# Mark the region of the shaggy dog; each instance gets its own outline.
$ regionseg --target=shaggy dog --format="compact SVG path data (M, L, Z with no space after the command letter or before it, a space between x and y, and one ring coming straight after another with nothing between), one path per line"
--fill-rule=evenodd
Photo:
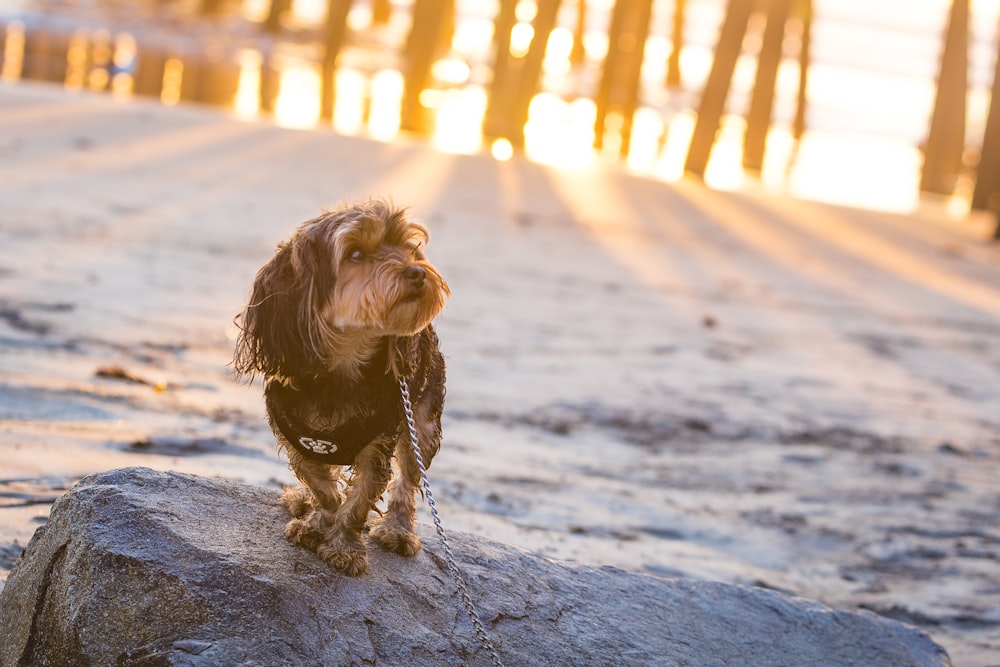
M450 292L447 283L423 254L428 238L426 227L383 200L340 206L300 225L256 275L248 305L238 318L240 332L234 356L234 369L242 378L264 377L267 415L279 447L285 451L301 486L285 489L280 503L292 514L284 532L292 542L313 551L338 571L354 576L365 573L369 564L361 533L371 512L388 487L387 511L368 533L383 549L410 557L422 547L414 528L416 500L421 478L403 408L400 380L408 387L422 460L428 465L440 447L440 424L445 392L445 365L431 321L440 313Z

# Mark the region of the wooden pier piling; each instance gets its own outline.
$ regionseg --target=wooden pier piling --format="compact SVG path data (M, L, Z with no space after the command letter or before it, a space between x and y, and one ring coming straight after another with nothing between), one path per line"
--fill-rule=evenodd
M515 24L516 0L502 0L497 22L497 34L494 70L494 76L483 126L484 135L491 138L506 138L517 150L524 146L524 127L527 121L530 102L538 88L544 56L550 34L554 28L561 0L539 0L536 14L532 23L533 37L527 52L522 57L510 53L510 33Z
M941 56L936 95L925 150L920 185L921 191L951 195L962 166L962 155L964 151L966 120L966 100L968 88L968 40L969 0L952 0Z
M792 129L793 137L797 142L802 140L806 127L808 77L811 55L811 47L813 12L813 0L799 0L794 11L800 23L800 47L798 56L799 64L799 78L794 119Z
M680 56L684 46L684 39L685 17L687 0L674 0L674 10L671 29L671 40L672 44L667 63L666 86L676 90L682 86L682 77L680 65Z
M428 111L422 104L420 98L422 92L431 80L431 69L436 58L443 52L450 41L454 25L454 0L416 0L412 8L413 22L405 47L404 93L401 105L401 127L410 131L427 132L433 124Z
M704 176L716 135L719 129L736 63L741 51L742 43L747 30L749 19L755 4L755 0L729 0L717 43L714 60L699 105L697 118L685 164L685 171L700 177Z
M52 82L63 83L66 77L70 37L69 33L62 32L43 26L31 26L26 29L22 71L22 76L29 79Z
M329 0L327 4L327 14L325 26L323 58L321 64L321 86L320 117L323 122L332 122L335 99L335 85L336 63L345 40L347 25L347 18L351 8L352 0Z
M596 98L595 148L602 149L607 120L611 112L618 112L622 118L619 152L621 158L628 156L631 138L632 120L638 104L640 77L645 45L649 31L652 7L652 0L617 0L614 6L609 34L609 45Z
M763 167L767 136L771 125L778 69L781 63L786 24L790 12L792 0L767 0L766 22L749 109L747 115L747 127L744 141L743 168L758 173Z

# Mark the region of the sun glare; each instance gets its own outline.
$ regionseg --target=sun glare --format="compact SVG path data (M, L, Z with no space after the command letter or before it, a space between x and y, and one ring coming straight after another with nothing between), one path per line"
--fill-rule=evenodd
M133 65L136 61L138 54L138 45L134 37L128 33L119 33L114 39L111 63L114 67L115 72L110 81L110 88L112 95L121 98L129 97L133 93L134 79L131 73Z
M511 31L509 51L511 55L516 58L522 58L526 56L528 52L534 36L534 30L531 24L520 22L513 26Z
M743 186L745 174L741 166L743 153L743 143L746 121L742 117L729 114L724 116L704 174L705 183L712 188L720 190L735 190Z
M590 61L595 62L600 62L605 58L608 52L609 42L607 34L602 31L593 30L589 30L584 33L582 42L586 58Z
M347 17L347 25L350 30L359 31L366 30L370 27L372 18L372 7L364 5L356 5L351 7Z
M180 101L182 80L184 69L183 61L175 58L171 58L165 63L160 98L162 103L170 106L175 105Z
M302 129L315 126L319 119L319 106L321 82L317 68L307 63L289 62L280 72L279 92L275 101L274 120L278 126L295 129Z
M791 193L802 198L833 203L843 203L845 192L850 192L852 204L877 210L894 211L913 210L917 205L922 154L917 148L901 140L868 135L830 134L807 132L801 141L794 167L791 171L788 188ZM858 155L864 155L865 159L859 160Z
M251 21L261 22L266 19L270 6L270 0L242 0L240 4L241 8L241 13L244 18Z
M449 58L440 60L434 63L431 70L432 77L443 83L453 85L460 85L469 80L471 70L468 64L462 60L455 58Z
M560 27L553 30L549 37L543 62L543 68L546 74L555 75L564 75L569 73L571 69L570 56L574 43L573 33L567 28Z
M237 90L234 101L234 106L237 117L244 119L252 119L258 115L260 108L260 92L262 56L257 50L243 49L237 54L237 61L239 68Z
M520 22L529 23L536 17L538 9L537 3L533 0L520 0L515 7L515 18Z
M452 48L455 53L472 59L483 60L487 59L492 52L492 44L495 31L494 22L484 18L471 18L460 21L457 25L452 40Z
M556 166L580 168L591 166L597 160L592 148L594 141L594 125L596 109L592 100L579 99L569 104L553 93L539 93L534 96L529 106L529 117L524 129L525 153L530 160Z
M85 85L92 90L99 91L107 88L110 80L109 66L112 59L112 49L110 33L104 29L93 32L90 39L92 43L90 59L92 64Z
M365 122L363 101L366 97L368 82L363 73L353 68L341 67L335 75L335 89L336 93L332 120L334 129L345 134L358 134L363 130Z
M662 36L652 35L646 41L641 72L642 80L659 83L665 80L667 71L667 63L672 47L671 41Z
M514 151L511 142L505 138L498 138L491 143L491 154L497 161L508 161L513 158Z
M665 125L658 110L647 107L641 107L634 115L631 133L630 149L627 158L627 163L630 168L641 173L648 173L654 170L658 154L660 150L660 143L665 129Z
M796 146L796 142L791 129L787 124L776 123L769 129L766 139L765 159L761 170L760 177L763 184L770 187L781 188L787 181L789 170L794 165Z
M317 24L325 19L327 8L327 3L323 0L292 0L291 5L291 10L288 14L287 19L294 25L299 25L308 26Z
M388 141L396 137L399 133L401 120L400 115L401 104L404 91L404 79L401 72L391 69L386 69L378 72L373 76L370 85L370 106L368 122L368 131L372 138L383 141Z
M486 90L480 86L467 86L461 89L450 90L442 94L437 110L435 125L432 142L437 149L447 153L468 154L478 153L482 149L483 138L481 129L488 99Z
M67 50L67 67L65 83L66 88L72 90L81 90L85 83L89 66L89 39L85 29L77 29L70 38Z
M653 168L653 173L660 178L667 181L676 181L682 178L684 174L684 164L697 118L696 114L692 111L683 111L672 118L666 130L663 147Z

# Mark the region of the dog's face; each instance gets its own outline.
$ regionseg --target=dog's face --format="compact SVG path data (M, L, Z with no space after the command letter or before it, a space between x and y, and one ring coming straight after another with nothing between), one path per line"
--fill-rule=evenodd
M386 202L377 200L338 208L302 224L257 274L249 304L242 315L241 330L234 361L239 374L291 377L314 374L337 363L345 338L356 334L372 337L413 335L427 326L441 311L450 292L446 281L423 254L429 236L426 228Z
M331 272L335 275L335 281L319 313L320 318L338 330L365 330L382 335L410 335L422 330L439 314L449 293L448 284L423 253L429 238L427 230L422 224L408 219L402 211L353 209L320 218L309 224L316 229L305 232L324 239L323 243L330 251Z

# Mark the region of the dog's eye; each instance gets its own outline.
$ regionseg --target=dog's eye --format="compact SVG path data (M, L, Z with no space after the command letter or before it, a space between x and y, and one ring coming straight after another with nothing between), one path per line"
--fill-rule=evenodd
M349 250L347 254L348 259L352 262L359 262L363 261L366 257L365 252L359 248L354 248Z

